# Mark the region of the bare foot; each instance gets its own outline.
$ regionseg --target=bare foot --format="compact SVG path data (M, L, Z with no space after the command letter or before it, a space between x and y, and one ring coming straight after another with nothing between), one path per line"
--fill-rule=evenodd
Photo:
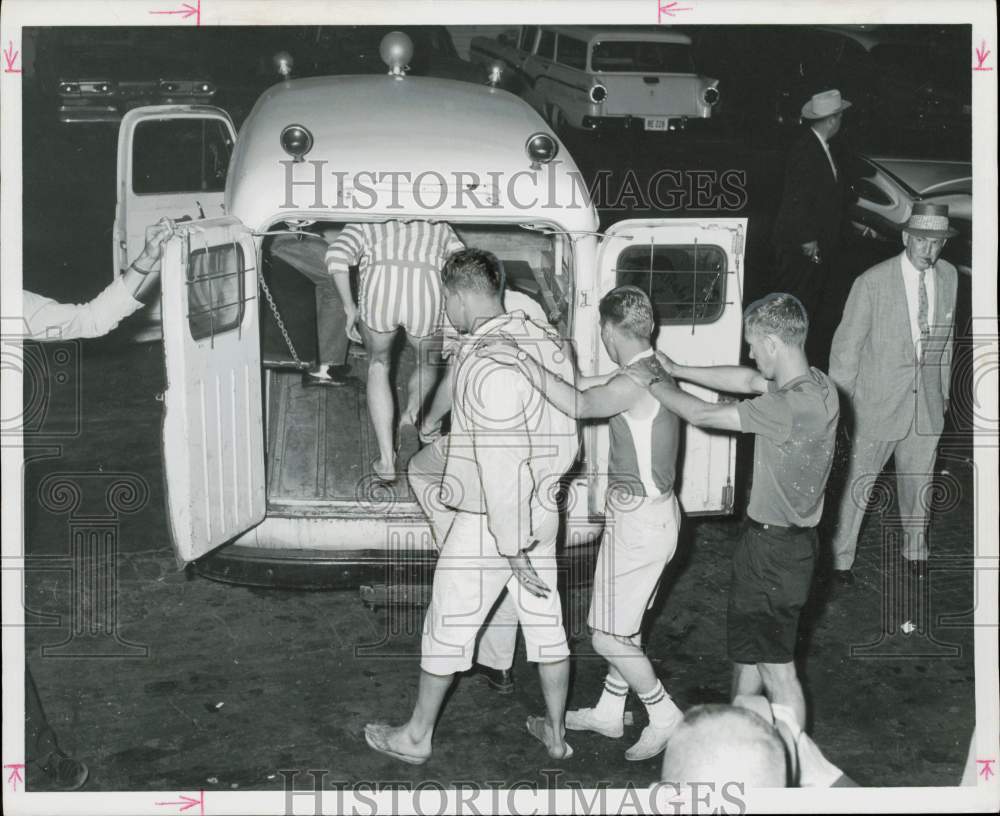
M544 744L550 756L555 759L570 759L574 753L572 747L564 740L564 729L560 729L561 733L556 735L544 717L534 716L528 718L526 725L530 734Z
M413 765L422 765L430 758L431 752L430 736L419 742L412 740L405 726L395 727L382 723L374 723L365 725L365 736L367 744L375 751Z

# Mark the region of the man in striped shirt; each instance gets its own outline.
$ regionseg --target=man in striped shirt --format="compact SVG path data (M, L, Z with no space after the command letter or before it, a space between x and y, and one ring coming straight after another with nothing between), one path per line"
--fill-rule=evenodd
M394 413L393 391L389 379L390 353L397 329L402 327L416 354L416 366L408 382L406 405L401 414L401 423L414 425L437 379L437 370L428 365L436 350L443 302L439 272L449 256L465 247L449 224L421 220L347 224L326 251L326 263L340 293L346 316L346 332L353 337L357 325L369 356L367 401L379 448L379 458L371 464L376 477L388 482L396 481L396 471L393 419ZM356 308L351 295L348 271L354 265L359 266L360 280L359 303Z

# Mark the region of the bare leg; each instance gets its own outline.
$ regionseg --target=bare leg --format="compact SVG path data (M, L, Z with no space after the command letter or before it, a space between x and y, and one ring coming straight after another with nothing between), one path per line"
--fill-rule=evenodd
M379 467L384 473L395 469L394 421L394 401L389 379L390 353L395 332L374 332L362 322L358 322L369 356L368 367L367 398L369 413L374 428L380 456Z
M546 706L545 730L544 741L549 753L554 758L564 758L570 750L565 741L565 726L564 722L566 701L568 694L570 668L568 658L557 662L538 664L542 691Z
M416 704L409 720L406 724L395 728L389 728L375 724L366 725L366 730L378 729L380 740L391 751L411 757L427 757L431 755L433 729L447 693L453 681L453 675L435 675L421 670Z
M592 640L595 650L609 662L610 673L614 679L622 679L637 693L644 694L650 691L657 683L657 678L650 661L640 647L620 640L605 632L594 630Z
M416 364L407 384L407 404L401 416L401 423L416 425L422 409L426 405L431 392L438 380L444 363L440 357L441 341L440 335L430 335L423 337L414 337L407 334L407 340L415 352Z
M423 416L419 427L421 432L427 435L438 429L444 417L451 410L452 368L450 364L445 370L444 376L436 389L430 406Z
M733 663L734 669L732 688L732 698L741 695L760 695L764 690L764 683L759 670L757 664Z
M773 704L780 704L792 710L800 727L804 728L806 723L806 706L802 688L797 676L794 662L777 664L773 663L764 663L758 664L760 675L768 697Z

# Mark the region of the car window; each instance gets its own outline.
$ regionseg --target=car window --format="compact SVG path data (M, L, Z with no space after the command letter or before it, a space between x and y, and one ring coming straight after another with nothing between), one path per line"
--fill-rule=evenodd
M890 196L868 178L861 178L856 183L855 188L859 196L875 204L887 206L892 204L893 202Z
M594 71L611 72L675 73L694 73L690 44L680 43L641 41L615 41L596 42L593 47L591 57L591 66Z
M550 30L543 30L540 37L536 53L538 57L548 59L553 59L555 52L555 44L556 36L554 32Z
M229 161L233 146L229 131L224 122L216 119L179 118L160 120L148 120L138 123L133 134L132 179L133 191L137 194L156 194L186 192L224 192Z
M650 296L658 324L710 323L719 319L725 307L727 261L725 252L718 245L658 245L629 247L618 256L615 273L618 285L631 284L639 287Z
M524 26L521 32L521 36L518 47L522 50L530 52L533 48L539 30L539 26Z
M560 63L576 69L584 70L586 68L587 42L560 34L557 43L557 55L556 60Z
M189 254L186 275L189 311L188 318L190 331L194 341L215 336L238 327L242 323L245 307L244 286L245 272L243 251L238 243L192 250Z

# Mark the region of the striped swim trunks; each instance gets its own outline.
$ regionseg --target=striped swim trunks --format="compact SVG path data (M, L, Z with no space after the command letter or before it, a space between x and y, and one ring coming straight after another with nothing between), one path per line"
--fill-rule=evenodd
M376 262L367 271L361 281L359 297L359 313L361 321L371 330L377 332L390 332L401 326L413 337L422 337L435 333L441 327L443 308L443 297L439 270L431 265L403 261L393 262Z

